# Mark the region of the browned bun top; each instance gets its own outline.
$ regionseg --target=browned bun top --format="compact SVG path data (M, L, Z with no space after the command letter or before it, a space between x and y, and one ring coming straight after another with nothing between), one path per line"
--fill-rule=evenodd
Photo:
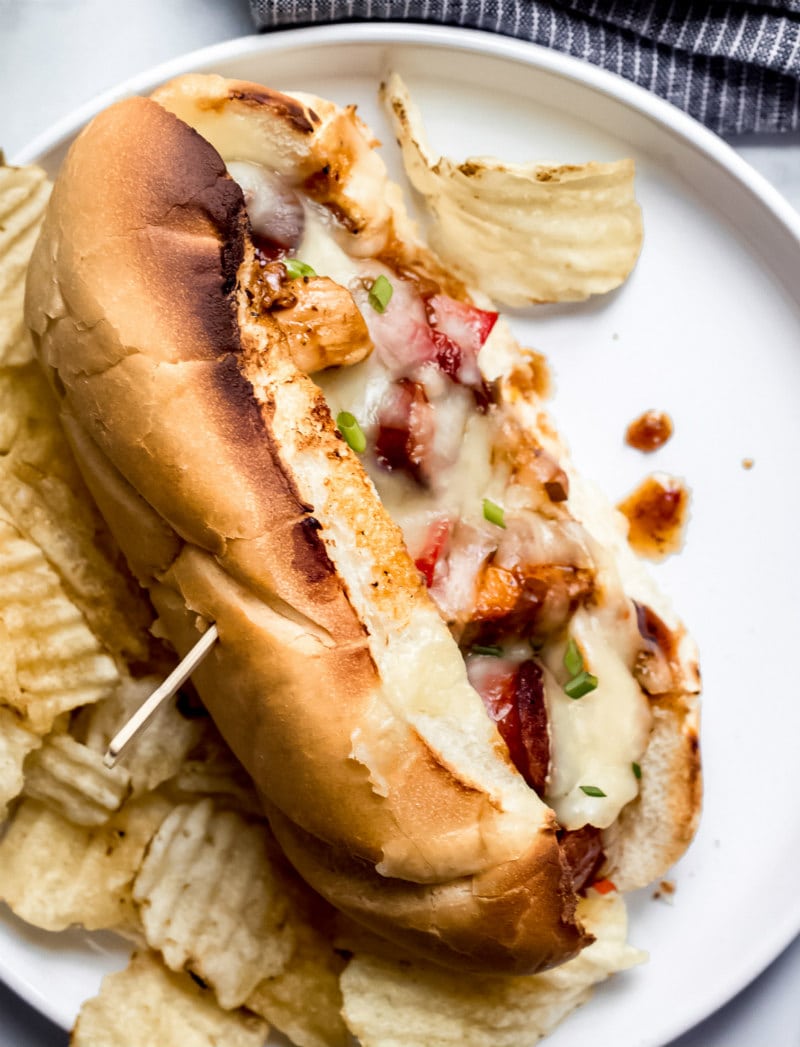
M433 959L465 968L537 970L570 957L588 940L574 919L574 897L554 832L554 817L518 775L466 677L463 662L363 470L339 437L320 391L294 365L274 327L251 314L247 285L252 250L243 198L212 145L154 101L136 98L118 103L96 118L76 140L62 168L29 273L26 315L65 411L70 437L92 493L160 615L161 626L177 651L185 653L208 622L216 621L221 639L196 675L198 689L228 741L266 797L289 855L314 885L352 915ZM316 132L309 110L269 92L269 103L292 143Z

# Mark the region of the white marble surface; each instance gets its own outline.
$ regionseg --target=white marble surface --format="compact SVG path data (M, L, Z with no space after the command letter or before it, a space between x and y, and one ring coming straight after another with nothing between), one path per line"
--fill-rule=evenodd
M9 156L70 111L118 81L183 52L248 33L253 29L246 0L0 0L0 145ZM800 1047L800 938L737 998L668 1047ZM783 137L743 138L731 144L770 181L796 208L800 209L800 134ZM63 1047L69 1038L32 1010L12 993L0 985L0 1047Z

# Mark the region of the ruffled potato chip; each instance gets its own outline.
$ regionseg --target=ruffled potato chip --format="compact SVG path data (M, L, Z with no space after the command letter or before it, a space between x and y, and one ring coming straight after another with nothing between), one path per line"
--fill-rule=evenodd
M424 964L397 961L384 957L356 954L341 977L345 1022L363 1047L516 1047L532 1043L549 1032L573 1010L590 996L593 986L610 975L642 961L644 954L626 944L626 915L623 899L617 894L581 900L579 917L598 939L574 959L550 971L527 977L493 977L467 976Z
M177 699L173 698L160 706L146 728L123 753L117 763L117 768L128 774L133 795L142 795L183 771L187 754L197 745L204 731L205 720L188 719L178 710ZM138 679L123 677L119 686L109 697L89 709L82 725L83 740L88 748L101 755L106 752L110 740L161 682L159 677L148 676Z
M293 948L282 972L261 981L246 1001L246 1007L264 1017L299 1047L348 1047L352 1042L341 1015L342 1001L339 979L345 964L344 954L335 947L333 930L338 916L334 910L299 879L273 841L268 847L273 868L277 874L288 903L288 920L293 939Z
M189 975L168 970L154 953L134 953L127 969L105 976L99 995L83 1004L70 1040L71 1047L212 1047L263 1047L269 1028L263 1020L244 1011L225 1011L220 1008L211 991L202 987Z
M0 165L0 256L2 263L0 270L0 366L21 364L33 357L33 345L23 322L23 303L25 276L28 262L44 213L51 187L42 169L37 167L14 168Z
M0 615L16 665L18 694L4 698L24 716L26 727L39 734L46 733L61 713L99 700L109 694L120 678L114 662L103 650L78 609L67 597L58 578L37 546L23 538L0 509Z
M293 926L295 945L284 971L261 982L245 1001L249 1009L263 1016L289 1038L298 1047L347 1047L351 1041L341 1015L342 997L338 979L345 962L333 950L330 940L308 923L294 922Z
M95 826L104 824L122 805L131 790L130 774L121 767L107 768L100 755L67 734L48 737L42 746L29 757L25 765L25 795L43 803L76 825Z
M222 1007L239 1007L261 981L282 971L294 948L291 931L287 924L287 902L269 862L266 826L248 821L233 811L218 811L207 798L195 804L179 806L168 815L152 842L133 888L148 946L160 951L171 970L188 969L213 988Z
M253 782L236 759L210 720L205 720L203 733L197 745L193 748L169 782L170 795L174 795L180 802L193 802L204 796L211 797L218 809L231 809L261 818L263 813Z
M66 593L83 614L93 632L108 650L130 660L145 660L151 641L146 631L153 617L145 596L132 585L93 505L58 420L57 407L37 361L24 366L0 369L0 506L22 536L37 545L60 579Z
M634 161L625 159L609 163L592 162L579 165L508 164L493 158L472 158L460 163L435 155L427 142L421 116L400 76L393 74L381 89L402 153L405 170L414 188L424 196L434 219L428 237L436 251L469 286L480 289L495 301L514 306L543 302L575 301L612 290L627 278L639 256L643 237L641 211L634 195Z
M24 762L29 753L41 744L41 737L24 726L21 717L14 709L0 707L0 825L4 822L7 814L8 804L21 793L24 784L23 769Z
M77 826L35 800L26 799L21 803L0 845L0 896L18 917L40 928L55 931L77 924L91 930L129 927L136 924L131 898L131 888L148 843L170 809L169 803L155 793L145 798L128 803L102 827Z

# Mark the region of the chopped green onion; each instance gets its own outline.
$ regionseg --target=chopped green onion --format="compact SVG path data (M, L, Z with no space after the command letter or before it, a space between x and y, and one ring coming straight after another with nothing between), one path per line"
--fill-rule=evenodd
M503 508L485 497L483 500L483 515L486 520L502 528L506 527Z
M582 654L575 640L570 637L563 659L563 663L568 672L571 677L576 677L583 669L584 662Z
M642 775L642 771L640 766L637 762L633 762L631 766L634 775L636 779L641 779Z
M342 411L337 416L336 422L337 426L348 445L357 453L362 453L366 448L367 443L366 438L357 420L350 412Z
M291 258L282 260L288 276L292 279L297 279L305 277L313 277L317 275L314 269L309 265L297 259Z
M575 699L581 698L597 688L598 684L598 680L596 676L584 670L568 681L564 686L564 690L570 698Z
M392 297L393 291L392 285L385 275L380 274L374 281L369 291L368 299L369 303L376 312L383 313Z
M579 787L587 796L599 798L603 798L607 796L599 787L591 785L586 786L582 785Z
M471 646L471 653L479 655L483 655L497 657L501 657L503 654L503 648L499 646L487 645L480 645L476 644Z

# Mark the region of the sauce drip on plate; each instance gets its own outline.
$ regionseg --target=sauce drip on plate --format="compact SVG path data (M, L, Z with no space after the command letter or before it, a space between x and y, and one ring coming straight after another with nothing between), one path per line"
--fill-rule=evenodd
M628 445L642 452L649 453L656 451L666 443L673 434L673 422L668 414L654 410L648 410L628 425L625 438Z
M679 480L660 473L646 478L618 507L629 521L629 543L638 554L653 560L659 560L681 549L688 515L689 495L687 487Z

